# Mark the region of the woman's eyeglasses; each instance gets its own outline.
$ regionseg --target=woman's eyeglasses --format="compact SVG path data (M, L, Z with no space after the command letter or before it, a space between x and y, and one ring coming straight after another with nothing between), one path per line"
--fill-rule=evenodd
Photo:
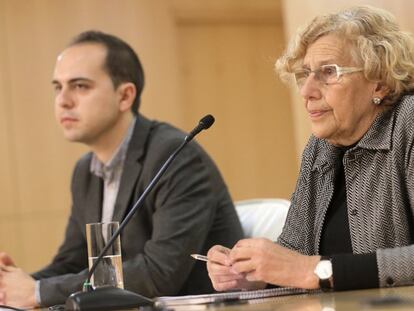
M341 67L335 64L330 64L326 65L323 65L317 69L313 70L307 69L302 69L294 72L295 79L298 86L300 88L302 87L311 73L314 73L315 79L325 84L334 84L339 82L342 75L350 73L363 71L363 68L353 67Z

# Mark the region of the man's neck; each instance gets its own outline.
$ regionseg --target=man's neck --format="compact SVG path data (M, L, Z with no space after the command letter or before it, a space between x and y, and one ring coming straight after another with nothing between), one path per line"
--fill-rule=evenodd
M114 153L122 142L124 138L133 119L133 114L127 114L122 116L118 123L106 133L102 136L100 140L89 146L91 150L102 163L106 163L113 157Z

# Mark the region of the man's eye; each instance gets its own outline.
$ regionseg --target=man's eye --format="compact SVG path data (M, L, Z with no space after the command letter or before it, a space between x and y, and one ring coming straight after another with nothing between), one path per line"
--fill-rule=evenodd
M89 87L85 84L77 84L74 86L78 89L86 89Z

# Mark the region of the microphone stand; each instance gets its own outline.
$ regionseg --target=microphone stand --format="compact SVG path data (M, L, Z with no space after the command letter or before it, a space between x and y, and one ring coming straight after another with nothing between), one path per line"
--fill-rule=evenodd
M157 183L162 176L179 153L198 133L204 129L208 129L214 122L214 117L208 115L201 119L196 128L187 135L179 147L173 152L162 166L133 206L118 228L102 250L89 271L87 279L83 286L83 291L77 292L70 295L65 304L65 310L72 310L76 311L89 310L113 310L123 308L127 308L145 306L154 306L154 300L132 292L115 287L109 286L93 289L91 282L91 278L97 266L104 256L107 251L112 245L138 209L142 206L145 198Z

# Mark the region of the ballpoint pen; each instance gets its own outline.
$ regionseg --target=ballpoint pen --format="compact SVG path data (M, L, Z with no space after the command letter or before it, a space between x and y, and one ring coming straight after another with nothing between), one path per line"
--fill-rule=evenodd
M194 259L207 262L208 261L208 257L203 255L197 254L191 254L191 257L195 258Z

